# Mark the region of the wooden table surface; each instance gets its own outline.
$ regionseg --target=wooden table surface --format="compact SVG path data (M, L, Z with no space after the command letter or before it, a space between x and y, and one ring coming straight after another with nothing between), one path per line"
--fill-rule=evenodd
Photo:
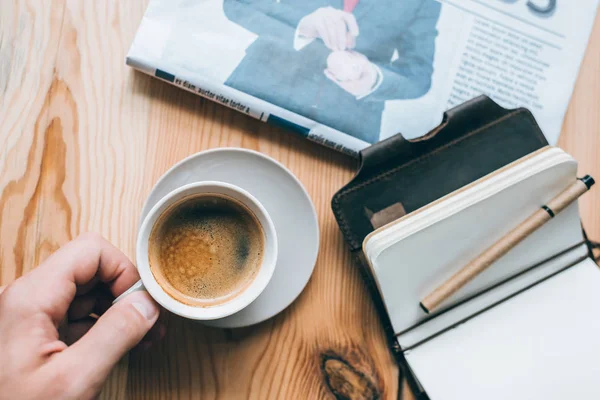
M102 398L162 399L305 398L395 398L399 390L411 398L405 385L398 389L398 370L386 348L384 336L372 303L343 242L330 209L331 196L350 179L356 166L353 160L134 71L124 65L125 56L148 1L98 1L60 0L34 1L0 0L0 285L5 285L33 268L60 246L84 231L98 231L133 258L134 244L142 204L157 179L175 162L199 150L232 145L258 150L282 162L302 181L316 205L321 231L321 248L314 274L300 298L281 315L257 326L241 330L209 329L173 316L167 318L168 335L161 345L146 353L133 352L118 365L103 391ZM597 19L558 144L580 160L580 171L600 177L600 19ZM594 190L581 201L583 223L592 238L600 239L600 190Z

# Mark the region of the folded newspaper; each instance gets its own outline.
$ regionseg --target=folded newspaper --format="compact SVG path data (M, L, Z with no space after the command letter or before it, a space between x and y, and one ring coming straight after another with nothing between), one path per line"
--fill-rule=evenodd
M127 57L128 65L260 120L288 127L312 140L351 154L399 132L409 139L421 136L440 123L444 110L481 94L486 94L508 109L523 106L531 110L551 143L556 143L597 11L598 0L298 0L151 0Z

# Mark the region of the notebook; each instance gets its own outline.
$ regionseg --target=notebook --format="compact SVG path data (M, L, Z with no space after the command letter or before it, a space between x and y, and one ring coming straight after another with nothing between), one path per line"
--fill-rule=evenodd
M600 386L594 383L600 374L600 320L593 315L600 307L600 270L593 260L582 227L576 202L566 209L453 295L431 314L426 314L418 304L423 298L466 264L572 183L577 177L577 163L570 155L540 139L537 125L527 110L505 110L483 97L448 112L444 123L421 142L406 141L401 136L362 155L362 166L354 179L334 196L332 207L350 249L356 255L390 340L390 347L417 397L433 399L537 399L600 398Z
M373 232L364 241L363 250L405 357L417 381L432 399L531 399L600 398L600 386L596 383L600 372L600 319L592 317L600 309L600 269L588 256L576 202L570 206L447 300L439 310L428 316L419 306L419 301L453 274L572 183L576 180L577 164L569 155L557 148L545 148L427 206Z

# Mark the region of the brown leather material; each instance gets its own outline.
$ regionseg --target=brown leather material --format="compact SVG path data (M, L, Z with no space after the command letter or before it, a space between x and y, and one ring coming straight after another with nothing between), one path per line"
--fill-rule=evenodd
M530 112L525 109L505 110L484 95L446 112L441 125L418 140L408 141L399 134L376 144L362 151L359 171L352 181L333 196L332 208L345 239L353 252L361 249L363 239L374 230L371 218L391 206L400 207L409 213L438 199L548 144ZM390 221L396 219L401 215L395 214ZM378 219L375 225L381 225L382 221Z
M355 177L345 186L335 194L332 200L332 209L345 239L358 261L363 278L368 286L388 337L390 348L417 398L427 398L427 394L420 391L405 362L402 350L395 338L391 324L378 290L362 252L362 243L365 237L375 229L424 206L547 145L546 139L529 111L522 108L511 110L504 109L483 95L446 112L441 125L417 140L406 140L400 133L362 151L360 167Z

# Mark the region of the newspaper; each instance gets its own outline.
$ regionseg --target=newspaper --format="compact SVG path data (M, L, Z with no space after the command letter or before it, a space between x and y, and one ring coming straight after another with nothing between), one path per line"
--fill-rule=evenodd
M439 124L445 110L484 93L506 108L525 107L531 110L550 143L556 143L598 8L598 0L335 0L151 0L127 57L127 65L263 121L285 126L312 140L351 154L399 132L409 139L421 136Z

